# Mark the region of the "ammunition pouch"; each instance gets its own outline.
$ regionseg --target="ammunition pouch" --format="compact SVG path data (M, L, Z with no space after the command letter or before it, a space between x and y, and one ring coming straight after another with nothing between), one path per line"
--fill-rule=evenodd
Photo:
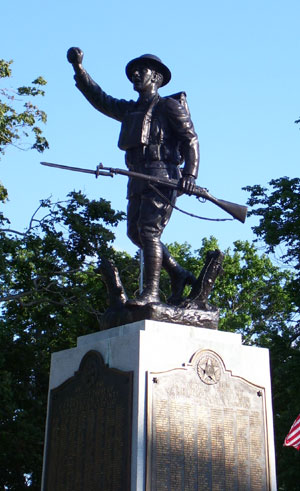
M157 144L141 145L137 147L126 150L125 162L129 169L134 167L136 169L141 166L145 168L150 167L165 168L167 164L171 164L177 166L181 163L180 158L176 151L176 156L166 145L162 143L163 144Z

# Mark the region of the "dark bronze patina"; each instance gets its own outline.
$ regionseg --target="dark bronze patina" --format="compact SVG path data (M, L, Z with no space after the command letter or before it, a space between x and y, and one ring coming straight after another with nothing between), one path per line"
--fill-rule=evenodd
M126 68L126 74L139 96L137 101L127 101L109 96L95 83L82 66L83 52L78 48L70 48L67 55L68 61L73 65L77 87L94 107L104 114L121 122L121 129L118 146L126 152L126 163L130 171L166 179L174 179L179 182L180 189L188 194L192 193L198 172L199 158L199 148L198 141L186 102L184 93L179 93L169 97L160 97L158 93L159 87L166 85L172 76L167 66L155 55L143 55L129 62ZM168 272L171 281L172 295L170 302L176 303L181 296L186 284L192 284L196 281L192 273L184 269L176 262L160 239L162 233L170 218L177 195L177 190L158 184L159 191L166 197L167 201L145 181L131 176L128 183L127 233L130 239L144 251L145 286L141 295L137 299L127 301L131 307L160 303L159 290L160 271L162 267ZM184 163L183 168L181 172L178 167Z
M113 262L102 258L99 271L106 285L109 297L110 306L101 318L101 329L107 329L138 321L145 319L214 329L218 329L219 314L219 310L215 307L209 305L207 300L210 292L218 275L222 272L222 268L223 254L218 250L208 252L205 264L189 295L185 300L181 300L177 305L169 305L162 303L152 303L136 308L130 306L127 301L127 296L123 286L117 269Z
M125 153L125 160L128 170L99 166L95 171L56 164L42 163L45 165L103 176L125 175L129 177L128 184L127 233L129 237L144 253L145 287L135 300L128 300L125 294L116 301L113 292L119 291L115 284L121 283L114 266L104 262L99 269L107 285L111 302L109 312L104 317L104 327L110 327L146 318L216 328L218 320L218 312L207 304L207 299L215 280L221 269L222 255L220 251L212 252L198 279L178 264L161 241L161 235L171 216L177 196L184 193L212 202L243 223L247 212L247 207L215 198L204 188L195 185L199 163L199 149L198 138L193 125L184 92L179 92L167 97L161 97L158 92L159 88L167 84L171 78L171 71L157 56L149 54L143 55L130 61L126 67L126 74L138 96L137 101L118 99L106 94L82 67L83 53L78 47L68 49L67 58L74 67L76 86L93 106L105 115L115 119L121 123L121 128L118 145ZM171 294L166 303L161 303L159 293L159 280L162 267L170 274ZM186 285L191 285L192 289L188 298L183 299L183 293Z
M78 372L64 383L50 392L50 399L45 474L43 491L130 491L130 486L132 409L132 372L125 372L115 369L111 369L104 365L101 355L95 351L89 351L82 360Z

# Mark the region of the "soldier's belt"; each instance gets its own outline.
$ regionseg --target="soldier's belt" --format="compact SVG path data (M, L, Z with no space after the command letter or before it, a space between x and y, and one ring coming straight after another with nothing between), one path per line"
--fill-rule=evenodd
M137 164L140 162L147 162L164 161L165 157L168 152L164 145L160 144L150 144L146 146L142 145L138 147L127 150L126 155L126 162L129 164Z

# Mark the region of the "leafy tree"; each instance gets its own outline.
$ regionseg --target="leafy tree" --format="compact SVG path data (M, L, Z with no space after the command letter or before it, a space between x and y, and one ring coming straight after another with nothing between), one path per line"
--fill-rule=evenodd
M292 298L296 307L292 324L294 328L290 330L290 343L295 348L300 348L300 297L299 293L300 287L300 178L289 179L287 176L270 181L268 188L257 185L244 188L251 193L248 203L252 208L249 214L260 218L258 224L252 228L260 241L261 238L265 244L266 251L270 253L276 254L280 261L293 272L293 278L289 286L289 294Z
M223 265L224 272L217 280L210 297L210 303L220 308L220 318L219 329L234 332L240 332L243 336L244 343L250 344L255 343L261 337L268 336L272 333L283 332L290 327L297 309L288 288L293 281L293 275L290 271L281 269L274 265L268 256L264 254L260 255L255 246L247 241L236 241L233 245L233 250L229 249L225 251ZM204 264L207 252L218 248L218 244L215 238L211 237L210 239L203 239L201 248L192 253L191 248L187 243L181 245L177 243L168 246L174 256L180 264L198 276ZM166 284L165 291L170 287Z
M131 258L127 253L113 251L112 242L114 237L113 229L123 218L123 214L112 210L109 203L103 200L90 201L81 193L72 192L67 201L53 205L49 200L42 201L25 234L11 233L3 217L0 244L0 291L2 303L0 322L0 397L3 402L0 408L1 432L4 450L0 457L0 484L10 490L39 489L40 485L50 357L50 353L75 346L77 337L98 330L101 314L106 308L106 292L97 268L99 261L103 256L114 259L119 269L123 283L130 296L138 289L139 257ZM245 343L271 348L276 433L282 462L278 464L280 489L296 489L298 466L293 474L288 466L295 456L287 449L282 449L282 443L292 421L285 426L296 394L300 394L299 377L291 375L297 373L299 361L294 352L298 352L290 338L297 307L290 286L294 280L293 273L273 265L268 256L259 254L253 244L237 241L232 250L225 251L224 274L217 279L210 301L221 309L220 329L242 333ZM215 238L204 239L199 250L193 252L188 244L172 244L168 247L180 263L198 275L204 263L206 252L219 246ZM169 284L167 277L162 275L162 298L169 296Z
M277 251L284 263L293 266L298 272L300 264L300 204L299 200L300 192L300 178L295 178L291 179L286 177L271 180L268 188L257 185L244 188L251 193L248 203L251 207L250 215L260 217L260 224L252 228L259 239L263 239L266 245L267 252L274 253L278 245L286 247L281 251Z
M99 256L111 257L114 253L111 244L114 237L113 229L123 217L122 213L114 212L106 200L90 201L81 193L72 192L67 201L53 205L47 200L42 202L39 210L33 216L27 231L23 234L13 234L4 228L3 218L0 234L0 292L2 303L0 322L0 401L1 448L0 461L0 488L9 490L40 489L46 405L51 352L76 346L76 337L99 330L99 318L106 306L105 289L97 271Z
M8 146L12 145L24 150L30 148L42 152L49 147L48 141L43 135L40 127L40 123L46 123L47 119L46 113L33 104L27 97L44 96L45 92L41 88L47 83L41 76L34 80L30 86L23 86L16 89L5 88L1 87L0 92L0 154L4 154ZM0 58L0 79L9 78L12 74L11 67L12 61L6 61ZM7 197L7 191L4 186L0 184L0 201L4 201Z
M248 203L252 208L250 214L259 218L259 222L253 229L259 240L263 240L266 245L266 251L275 254L280 261L294 273L292 279L286 288L286 292L295 307L291 311L291 318L285 328L272 333L271 337L266 343L271 349L273 376L273 395L277 448L277 461L279 489L286 490L297 490L300 477L299 454L294 448L282 448L282 443L292 423L300 411L300 267L300 178L295 178L283 177L271 180L268 187L263 187L259 185L249 186L245 189L251 193Z

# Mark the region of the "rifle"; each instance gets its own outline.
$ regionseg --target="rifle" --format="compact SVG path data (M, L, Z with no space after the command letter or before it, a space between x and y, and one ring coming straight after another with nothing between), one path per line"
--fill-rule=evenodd
M93 174L97 178L100 176L113 177L116 175L123 175L128 177L142 179L152 183L171 188L176 190L181 191L178 181L175 179L167 179L158 177L118 168L105 167L101 164L98 165L95 170L69 166L45 162L41 162L41 164L46 166L63 169L71 171ZM247 211L247 207L245 206L219 199L212 196L206 188L195 185L190 194L199 198L210 201L222 209L236 219L243 223L245 222Z

